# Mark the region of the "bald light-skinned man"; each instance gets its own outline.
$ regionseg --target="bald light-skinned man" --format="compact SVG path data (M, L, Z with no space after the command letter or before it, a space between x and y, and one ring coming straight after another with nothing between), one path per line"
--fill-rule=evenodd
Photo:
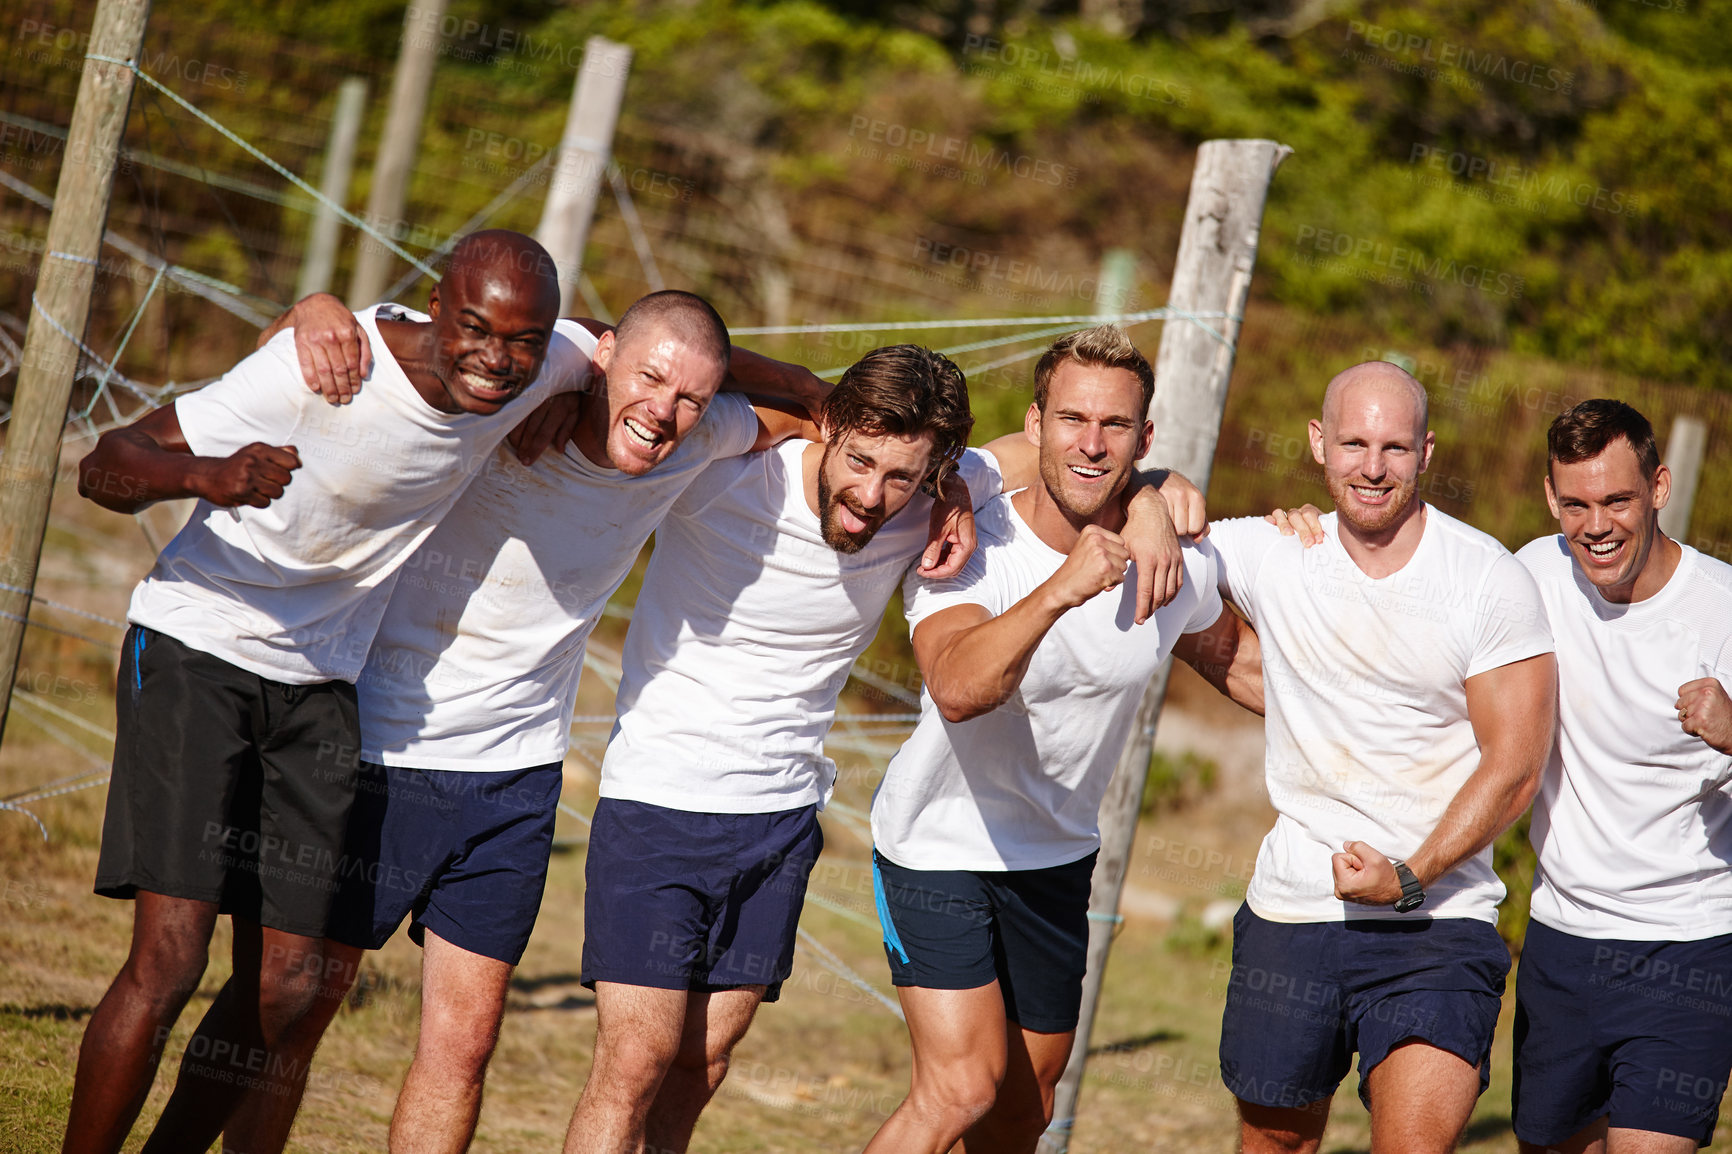
M1262 643L1269 794L1277 813L1238 916L1221 1046L1222 1076L1239 1101L1243 1149L1250 1154L1317 1151L1335 1090L1359 1052L1360 1095L1371 1112L1373 1154L1440 1154L1453 1148L1489 1076L1489 1052L1510 959L1494 927L1504 889L1491 866L1489 843L1528 807L1550 748L1556 704L1556 661L1538 591L1525 569L1496 541L1420 501L1416 487L1434 452L1423 387L1396 365L1369 361L1333 378L1308 438L1337 509L1322 519L1322 544L1310 550L1257 517L1216 523L1212 539L1221 558L1222 591L1255 625Z

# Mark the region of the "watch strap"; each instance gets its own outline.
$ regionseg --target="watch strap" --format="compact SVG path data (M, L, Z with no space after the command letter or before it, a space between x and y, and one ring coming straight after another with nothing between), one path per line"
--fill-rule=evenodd
M1391 863L1394 868L1402 890L1402 896L1394 904L1394 909L1398 912L1407 912L1417 908L1423 904L1426 896L1424 889L1417 877L1403 859L1391 859Z

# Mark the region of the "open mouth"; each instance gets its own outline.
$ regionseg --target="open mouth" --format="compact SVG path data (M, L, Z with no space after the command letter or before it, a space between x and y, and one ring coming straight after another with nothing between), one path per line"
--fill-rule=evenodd
M837 520L842 529L851 535L857 535L867 532L876 522L858 513L844 501L837 501Z
M1107 475L1109 470L1105 468L1073 464L1068 466L1069 470L1076 476L1086 481L1095 481Z
M1360 503L1368 505L1379 505L1384 504L1394 490L1390 487L1376 487L1360 485L1348 485Z
M508 400L517 393L517 382L512 379L500 379L465 370L459 370L459 377L466 389L475 397L485 400Z
M652 449L661 443L661 435L629 417L625 417L622 423L632 442L644 449Z
M1621 540L1592 543L1583 542L1584 549L1591 560L1600 565L1609 565L1615 562L1621 555L1625 542Z

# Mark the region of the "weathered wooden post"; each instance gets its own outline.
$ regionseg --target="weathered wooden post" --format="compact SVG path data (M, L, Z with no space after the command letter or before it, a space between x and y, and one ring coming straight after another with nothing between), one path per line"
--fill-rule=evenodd
M0 457L0 730L3 734L51 502L61 444L109 208L115 166L126 124L136 73L125 65L87 59L82 71L32 303L4 453ZM88 53L123 61L137 61L151 6L149 0L99 0L92 26Z
M1662 531L1675 540L1683 541L1687 535L1706 450L1708 428L1706 422L1698 417L1680 414L1674 418L1665 451L1665 463L1671 472L1672 490L1667 506L1660 511L1659 524Z
M437 59L446 0L421 0L407 9L402 44L393 77L386 120L371 178L366 223L389 236L402 219L420 140L434 68ZM357 310L376 303L387 284L393 253L375 239L362 234L347 299L350 307Z
M631 48L595 35L587 41L582 64L575 82L572 99L536 236L554 259L561 285L561 315L573 315L579 297L584 249L611 154L612 144L632 58Z
M332 205L346 204L366 94L366 83L361 77L347 77L340 83L321 179L320 192L332 203L315 205L314 218L296 288L296 299L329 289L334 275L341 221Z

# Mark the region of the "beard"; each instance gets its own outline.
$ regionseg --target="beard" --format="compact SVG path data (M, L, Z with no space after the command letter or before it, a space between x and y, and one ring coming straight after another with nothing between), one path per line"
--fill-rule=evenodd
M1399 521L1414 502L1417 488L1417 478L1401 483L1396 483L1386 504L1378 508L1368 509L1359 504L1356 495L1351 492L1351 482L1347 477L1333 475L1325 471L1326 485L1338 516L1360 532L1373 534L1386 530Z
M850 555L860 552L871 540L879 527L870 514L845 497L836 495L830 486L827 474L829 452L828 447L819 468L818 489L821 533L825 543L838 553ZM867 528L859 533L849 532L840 522L839 507L845 503L849 510L867 524Z
M1084 487L1057 454L1050 456L1044 452L1039 457L1040 475L1047 490L1059 507L1071 516L1081 519L1092 518L1111 500L1117 497L1124 491L1132 465L1130 461L1122 462L1103 481Z

